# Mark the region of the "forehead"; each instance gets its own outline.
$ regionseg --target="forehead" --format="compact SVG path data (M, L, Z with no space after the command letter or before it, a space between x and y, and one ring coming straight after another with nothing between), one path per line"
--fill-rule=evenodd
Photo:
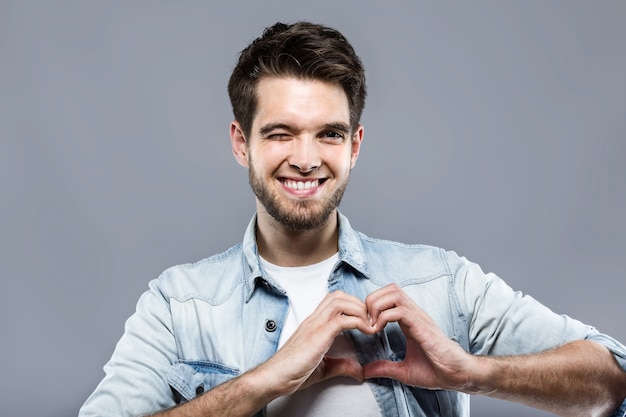
M256 92L257 96L257 108L253 122L253 126L270 122L301 123L321 123L336 122L349 123L349 106L347 97L341 85L320 80L277 77L265 77L258 81Z

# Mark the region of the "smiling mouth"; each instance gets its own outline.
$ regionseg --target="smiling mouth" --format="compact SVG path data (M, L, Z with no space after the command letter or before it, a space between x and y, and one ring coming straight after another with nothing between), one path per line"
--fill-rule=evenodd
M281 183L286 187L293 190L306 190L317 187L325 181L325 179L318 179L303 181L299 181L287 179L280 179Z

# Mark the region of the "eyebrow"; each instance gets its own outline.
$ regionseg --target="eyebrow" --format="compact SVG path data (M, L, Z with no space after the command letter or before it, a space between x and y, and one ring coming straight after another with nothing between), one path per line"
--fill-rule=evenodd
M270 123L263 126L259 129L259 135L263 136L273 131L282 129L290 131L293 130L293 127L287 124L283 123ZM342 122L336 122L324 124L322 130L336 130L346 134L350 133L350 129L349 125Z
M330 130L336 130L341 132L347 135L350 131L350 127L349 125L342 122L335 122L337 123L333 123L327 124L325 125L325 129Z
M283 129L286 130L290 130L290 126L286 124L282 123L271 123L266 125L265 125L260 128L259 131L260 136L263 136L275 130Z

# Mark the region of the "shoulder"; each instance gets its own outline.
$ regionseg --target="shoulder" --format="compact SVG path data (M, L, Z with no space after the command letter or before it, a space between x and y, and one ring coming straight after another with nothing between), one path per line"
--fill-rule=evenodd
M461 267L467 260L458 256L455 252L431 245L405 243L371 237L357 231L369 269L373 276L386 276L388 280L401 284L420 283L456 275Z
M242 247L241 242L223 252L203 259L196 262L176 265L164 270L153 284L158 286L167 298L173 298L183 302L193 298L200 298L211 303L219 303L219 300L230 296L235 288L244 282Z

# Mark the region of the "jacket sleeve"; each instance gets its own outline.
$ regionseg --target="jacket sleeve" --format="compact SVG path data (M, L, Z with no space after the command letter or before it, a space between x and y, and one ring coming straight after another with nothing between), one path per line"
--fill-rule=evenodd
M168 371L177 360L177 349L172 327L172 322L168 298L163 292L158 279L150 282L148 290L140 297L134 314L126 321L124 334L119 341L109 362L104 366L105 376L95 390L83 405L79 412L79 417L98 416L130 416L143 415L175 406L174 396L167 382Z
M611 337L601 333L593 327L565 315L558 315L530 296L514 290L495 274L483 272L479 266L449 251L446 255L454 277L455 289L465 311L469 335L470 352L479 355L510 355L535 353L554 348L574 340L591 340L605 346L612 354L621 367L626 371L626 347ZM626 398L620 408L612 417L626 417Z

